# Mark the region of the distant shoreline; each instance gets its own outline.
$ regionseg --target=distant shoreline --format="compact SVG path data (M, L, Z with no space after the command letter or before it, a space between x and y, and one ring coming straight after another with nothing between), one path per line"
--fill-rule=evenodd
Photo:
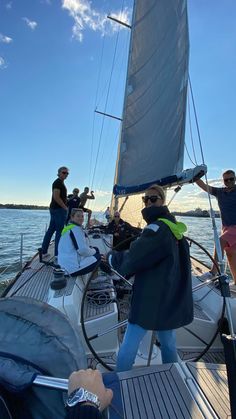
M50 207L44 206L33 205L19 204L0 204L0 209L10 209L29 210L48 210L49 208ZM182 212L178 211L173 211L172 214L176 216L184 216L193 217L204 218L208 218L210 217L209 213L205 210L202 210L202 213L198 211L199 212L193 211ZM218 213L214 213L216 218L220 218L220 216ZM100 211L94 211L97 212L102 212Z
M0 209L18 209L35 210L46 210L50 207L46 206L29 205L23 204L0 204Z

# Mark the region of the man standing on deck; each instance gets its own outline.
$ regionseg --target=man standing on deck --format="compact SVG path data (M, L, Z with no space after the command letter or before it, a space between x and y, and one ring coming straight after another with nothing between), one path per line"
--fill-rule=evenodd
M196 181L197 185L202 189L212 195L216 197L219 207L221 215L222 223L222 233L220 237L220 243L223 256L225 250L227 257L231 273L236 285L236 189L235 180L236 182L235 173L233 170L229 169L223 173L223 180L225 187L213 187L206 184L200 179ZM217 270L214 264L211 271L204 274L204 278L209 278L217 274ZM214 253L214 258L217 262L216 250Z
M42 257L47 257L48 255L47 253L50 242L54 232L56 232L55 241L55 256L59 255L58 254L58 245L62 230L65 224L67 215L67 190L64 184L64 180L68 177L69 171L67 167L60 167L58 170L58 178L53 182L52 187L52 197L50 205L50 215L51 217L49 227L44 237L42 245Z
M89 226L92 213L91 209L85 208L85 206L88 198L89 199L95 199L94 193L92 190L90 196L89 194L89 188L87 187L85 187L83 193L81 193L80 198L80 203L79 208L83 209L84 212L88 213L88 226Z

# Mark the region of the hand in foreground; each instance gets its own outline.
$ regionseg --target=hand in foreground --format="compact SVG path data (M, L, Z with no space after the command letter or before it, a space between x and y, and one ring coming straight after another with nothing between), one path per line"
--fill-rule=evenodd
M113 397L113 393L111 389L108 389L104 386L101 373L97 370L88 369L86 370L82 370L76 371L71 374L69 378L68 389L68 396L75 390L81 387L97 395L99 399L100 403L100 409L101 411L108 407Z

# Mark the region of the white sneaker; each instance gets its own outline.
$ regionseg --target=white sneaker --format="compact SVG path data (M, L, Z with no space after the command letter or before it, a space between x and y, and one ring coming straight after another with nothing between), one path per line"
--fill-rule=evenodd
M207 271L209 272L206 272L199 277L202 281L203 280L211 279L215 276L211 271Z

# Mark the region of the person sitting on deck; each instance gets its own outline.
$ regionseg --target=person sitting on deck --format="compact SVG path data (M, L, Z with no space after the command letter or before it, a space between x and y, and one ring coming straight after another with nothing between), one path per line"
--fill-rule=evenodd
M135 236L141 232L141 229L133 227L132 225L125 221L120 217L120 215L119 211L115 211L113 220L110 222L106 228L106 233L109 234L113 234L113 247L115 247L119 244L120 244L130 237ZM124 245L119 246L119 249L124 250L128 248L129 248L130 243L124 243Z
M58 262L61 267L66 270L66 272L73 276L82 275L86 274L92 271L100 259L100 254L98 249L89 246L88 239L86 234L83 229L82 225L84 220L83 210L79 209L73 208L71 212L71 216L70 223L62 229L61 237L59 242L58 251Z
M81 208L84 212L88 213L88 226L89 226L92 213L91 209L85 208L85 206L88 198L89 199L95 199L94 193L92 190L90 196L89 194L89 188L87 187L85 187L83 193L81 193L80 198L80 204L79 208Z
M66 223L67 225L70 219L71 213L72 208L79 208L79 206L81 201L79 195L78 197L79 191L78 187L73 189L73 194L69 196L68 197L67 203L68 211L67 221Z

